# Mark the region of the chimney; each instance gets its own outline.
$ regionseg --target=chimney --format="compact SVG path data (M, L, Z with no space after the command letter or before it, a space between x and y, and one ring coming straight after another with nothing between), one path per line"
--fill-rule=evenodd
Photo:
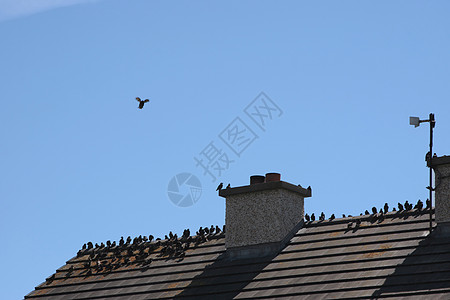
M431 164L433 169L435 173L435 218L436 222L440 228L446 227L450 234L450 156L443 156L439 157L435 156L431 159Z
M223 189L219 192L220 196L226 198L226 216L225 220L226 228L225 244L228 257L232 259L267 256L277 253L303 225L304 209L304 197L311 197L311 187L306 189L280 180L280 173L267 173L265 177L260 175L250 176L250 185L232 188Z

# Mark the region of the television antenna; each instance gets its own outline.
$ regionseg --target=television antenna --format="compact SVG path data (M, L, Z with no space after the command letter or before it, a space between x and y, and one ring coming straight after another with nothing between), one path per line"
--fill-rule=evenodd
M430 233L432 230L432 197L432 193L434 190L432 187L432 157L433 153L432 149L433 145L433 130L435 126L435 117L433 113L429 113L429 119L424 120L420 120L419 117L410 117L410 125L414 125L416 127L420 126L420 124L426 122L430 123L430 143L429 145L430 149L428 153L426 154L426 158L427 164L429 168L429 186L426 188L429 190L430 210L430 220L429 218L430 226Z

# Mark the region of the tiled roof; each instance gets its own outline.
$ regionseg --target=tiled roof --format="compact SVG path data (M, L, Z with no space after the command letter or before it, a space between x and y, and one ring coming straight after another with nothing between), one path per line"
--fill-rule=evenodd
M87 263L93 249L81 251L78 256L69 260L66 265L57 270L54 278L43 283L24 298L31 299L129 299L133 300L144 299L269 299L290 297L297 299L356 299L371 298L420 299L450 299L450 235L446 237L435 232L429 234L429 210L411 210L398 212L321 221L306 222L281 252L272 257L246 259L230 261L226 258L224 233L209 235L208 239L195 245L195 237L187 250L181 250L185 245L186 237L176 250L165 249L165 256L161 253L165 241L136 243L133 251L126 251L134 246L122 246L122 250L118 251L118 246L109 249L97 250L97 255L88 267ZM109 254L100 260L105 267L101 270L95 267L101 251ZM114 248L124 258L111 260L114 255ZM128 255L132 255L127 263L122 262Z

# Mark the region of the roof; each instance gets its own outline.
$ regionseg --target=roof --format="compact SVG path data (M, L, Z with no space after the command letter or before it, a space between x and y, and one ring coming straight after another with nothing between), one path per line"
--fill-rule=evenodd
M417 299L430 298L435 299L449 299L450 289L450 237L438 234L436 230L429 234L429 210L414 210L311 222L306 222L279 254L269 257L230 261L226 258L224 232L187 238L172 240L172 244L177 243L181 245L178 249L185 247L187 240L191 240L190 248L179 251L170 249L168 240L125 244L119 252L119 246L83 250L57 271L53 279L41 284L24 298L31 299L157 299L211 299L213 294L215 299L269 299L291 297L297 299L351 299L374 298ZM105 252L103 270L97 270L93 261L90 268L86 265L91 255L97 255L96 259ZM122 259L112 259L114 252L123 254ZM126 256L131 260L124 264Z

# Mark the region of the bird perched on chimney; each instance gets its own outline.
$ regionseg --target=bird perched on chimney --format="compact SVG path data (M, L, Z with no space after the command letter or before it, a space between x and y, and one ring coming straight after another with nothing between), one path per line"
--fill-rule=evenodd
M223 183L221 182L216 189L216 191L220 191L223 187Z
M326 220L325 219L325 215L322 211L320 217L319 215L319 220L322 221Z
M310 217L306 212L305 217L305 219L308 223L310 221Z
M139 104L138 108L141 109L143 108L145 103L149 102L149 99L142 100L138 97L136 97L136 99L139 103Z

